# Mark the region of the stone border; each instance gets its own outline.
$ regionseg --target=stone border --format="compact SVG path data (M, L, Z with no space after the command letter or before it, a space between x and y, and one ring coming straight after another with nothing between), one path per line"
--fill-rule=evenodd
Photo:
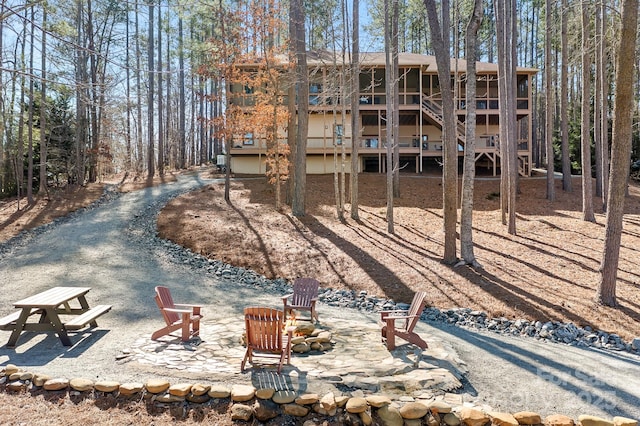
M230 412L232 421L249 421L253 419L264 422L283 416L301 418L310 414L314 415L313 424L318 424L318 416L345 424L369 426L377 422L386 426L401 426L407 424L427 424L431 426L484 426L488 425L503 426L537 425L554 426L638 426L638 420L617 416L611 420L589 415L580 415L577 422L572 418L559 414L549 416L544 419L537 413L525 411L514 413L497 412L485 407L471 406L462 402L458 395L449 394L440 399L423 400L405 397L393 402L388 396L377 394L366 395L361 391L354 391L351 396L334 394L330 392L323 396L310 393L299 394L293 391L270 388L257 389L251 385L212 385L200 383L171 383L164 379L151 379L144 383L121 383L113 381L93 381L82 378L55 378L22 370L13 364L9 364L0 370L0 389L6 392L28 392L38 388L53 392L64 392L70 396L84 395L96 399L107 394L151 401L161 407L165 406L191 404L205 404L217 400L227 400L231 403Z

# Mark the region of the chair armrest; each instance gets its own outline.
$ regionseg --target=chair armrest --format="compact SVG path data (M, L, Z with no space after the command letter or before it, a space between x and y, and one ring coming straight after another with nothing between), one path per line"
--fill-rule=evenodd
M185 313L189 314L193 313L193 310L189 309L185 309L169 308L163 308L164 311L177 313L182 314L180 313Z
M399 318L403 318L408 317L408 310L389 310L387 311L380 311L381 317L382 318L390 317Z
M182 308L202 308L203 305L191 304L174 304L174 306Z
M408 319L412 318L419 317L419 315L399 315L397 316L391 315L387 316L383 316L382 318L383 320L392 319L394 320L399 319Z

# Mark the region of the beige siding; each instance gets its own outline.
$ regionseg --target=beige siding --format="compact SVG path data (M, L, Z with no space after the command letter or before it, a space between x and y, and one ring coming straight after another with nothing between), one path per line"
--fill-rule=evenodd
M257 156L233 156L231 159L231 170L233 173L244 174L265 174L265 165L264 156L261 157Z

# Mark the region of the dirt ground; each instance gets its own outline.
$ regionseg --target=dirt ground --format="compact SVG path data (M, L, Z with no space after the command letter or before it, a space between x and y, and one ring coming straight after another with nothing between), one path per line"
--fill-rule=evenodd
M617 333L627 340L640 336L640 267L637 262L640 242L640 188L632 185L627 201L617 289L619 308L596 306L594 299L603 247L605 216L597 206L596 224L581 221L580 179L574 179L574 193L564 193L557 180L557 200L552 204L545 199L546 180L540 177L522 179L517 204L517 236L509 235L500 220L498 179L476 180L474 224L475 255L484 268L454 267L440 263L443 242L441 204L441 179L431 176L402 175L401 196L394 205L394 234L387 231L383 175L361 174L360 179L360 222L350 219L347 211L343 222L336 220L332 176L309 176L307 183L306 217L294 218L287 209L280 213L274 210L274 190L261 177L232 182L231 203L224 202L224 185L217 183L173 200L158 218L160 234L199 253L258 271L268 277L312 276L318 278L324 287L349 289L401 301L410 301L414 291L428 291L430 305L440 308L461 307L483 310L493 316L564 321ZM84 423L87 418L107 424L170 424L178 419L183 424L230 424L230 417L224 406L201 412L179 413L157 410L143 402L131 403L115 400L101 402L0 393L0 405L11 408L0 413L1 424ZM6 241L22 230L46 223L54 218L87 205L101 195L104 183L83 188L61 190L37 199L37 204L27 207L23 199L18 212L16 200L0 201L0 241ZM126 181L120 188L127 191L174 179L169 175L162 179ZM122 183L122 177L116 177L109 183ZM594 197L594 205L601 206L601 200Z

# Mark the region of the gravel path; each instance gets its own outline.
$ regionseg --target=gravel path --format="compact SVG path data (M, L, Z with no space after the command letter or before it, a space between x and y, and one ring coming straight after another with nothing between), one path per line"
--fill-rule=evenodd
M175 300L198 301L215 306L227 306L239 316L247 300L275 299L283 291L282 282L269 282L247 271L245 276L208 262L156 237L155 221L158 211L169 199L212 181L195 174L182 176L174 183L121 195L113 193L94 206L31 232L0 246L0 279L4 296L0 308L0 317L14 311L11 302L58 285L87 286L93 289L86 295L90 304L113 304L112 311L98 320L100 328L72 335L73 347L64 349L55 335L28 333L22 335L15 350L0 346L0 364L12 363L54 376L96 378L131 382L159 376L156 372L137 368L126 362L116 362L124 350L142 335L151 334L158 326L159 314L152 297L154 286L160 284L171 286ZM472 331L435 321L418 325L418 330L450 343L469 370L466 397L504 411L534 410L543 415L558 413L576 417L581 414L640 418L640 358L633 354L576 347L490 333ZM348 309L321 305L321 315L350 316ZM0 331L0 341L7 342L10 332ZM357 313L369 316L375 322L375 313Z

